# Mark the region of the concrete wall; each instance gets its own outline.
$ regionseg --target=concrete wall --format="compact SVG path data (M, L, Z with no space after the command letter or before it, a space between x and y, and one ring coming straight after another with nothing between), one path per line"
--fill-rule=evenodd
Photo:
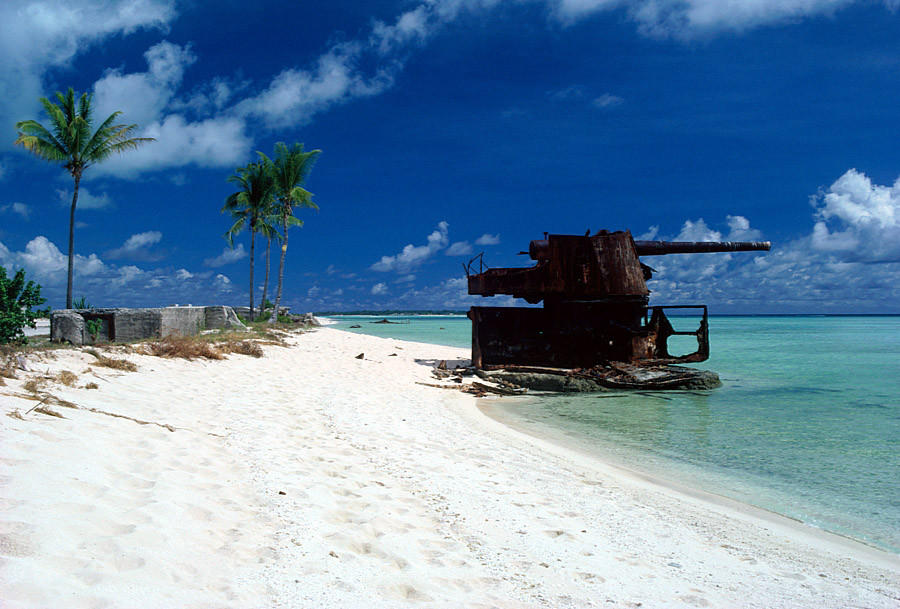
M206 322L205 307L185 306L187 307L167 307L159 310L161 322L160 331L160 336L164 337L172 335L192 335L197 334L202 330L207 329Z
M239 330L246 330L230 307L221 306L199 307L179 307L124 309L56 310L51 313L51 340L55 342L68 342L74 345L88 344L95 341L86 330L86 322L93 320L100 321L100 331L96 337L96 342L112 341L121 342L178 335L194 335L205 329L229 328Z
M106 335L106 340L112 340L118 342L124 342L153 337L160 337L161 317L158 309L114 309L113 328L114 336ZM97 340L103 340L99 336Z

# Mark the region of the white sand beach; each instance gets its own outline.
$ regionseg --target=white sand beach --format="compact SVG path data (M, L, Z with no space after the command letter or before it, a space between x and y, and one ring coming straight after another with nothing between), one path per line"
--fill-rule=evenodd
M168 359L130 354L136 373L92 367L93 356L76 349L57 350L0 386L0 406L5 416L0 417L0 605L3 609L180 607L187 608L572 607L624 607L895 608L900 606L900 558L744 505L650 480L504 426L482 414L474 396L415 384L434 382L429 371L438 360L469 359L468 350L369 337L326 328L287 339L291 347L267 346L261 359L235 354L222 361ZM64 419L30 410L37 402L20 397L28 377L56 375L65 369L79 376L73 388L52 381L42 389L79 407L49 406Z

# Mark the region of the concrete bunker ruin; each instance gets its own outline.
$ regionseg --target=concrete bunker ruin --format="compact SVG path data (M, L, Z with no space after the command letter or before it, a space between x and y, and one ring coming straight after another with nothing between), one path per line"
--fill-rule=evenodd
M173 335L195 335L203 330L228 328L238 330L248 330L229 306L172 306L161 308L127 308L71 309L56 310L51 313L50 326L51 342L67 342L73 345L81 345L99 342L126 342L136 340L167 337Z

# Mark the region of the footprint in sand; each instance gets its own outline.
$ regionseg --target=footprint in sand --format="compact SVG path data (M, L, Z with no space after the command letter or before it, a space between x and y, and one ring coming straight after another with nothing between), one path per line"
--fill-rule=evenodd
M80 481L74 481L69 484L72 488L77 490L82 494L90 498L95 499L101 498L107 494L110 489L109 487L88 482Z
M410 585L404 584L399 584L385 588L383 591L384 596L391 599L415 602L434 602L432 598Z
M58 503L52 506L52 509L60 513L68 515L81 515L95 511L96 507L92 505L72 502L64 502L62 503Z
M95 571L88 569L83 569L75 572L75 575L77 579L88 586L93 586L99 583L104 577Z
M14 533L0 533L0 555L4 556L21 558L34 555L35 550L33 545L25 536Z
M126 554L114 557L111 562L113 567L119 572L135 570L144 566L145 560L139 556Z
M155 481L143 479L135 476L125 475L121 479L117 484L117 488L124 490L148 490L156 485Z
M185 509L185 514L192 519L204 522L208 522L212 520L213 512L207 509L197 506L192 506Z
M119 536L128 535L134 532L137 526L133 524L123 524L107 522L102 522L97 528L98 533L104 536L114 537Z
M710 605L709 601L699 596L695 595L685 595L678 597L680 600L689 605L696 607L709 607Z

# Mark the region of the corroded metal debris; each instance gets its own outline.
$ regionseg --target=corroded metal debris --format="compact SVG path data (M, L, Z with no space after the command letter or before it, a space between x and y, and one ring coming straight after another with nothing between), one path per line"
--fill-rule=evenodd
M634 241L629 231L610 232L602 230L593 235L550 235L531 242L527 255L536 263L528 268L486 268L481 254L466 265L469 293L485 296L511 295L532 304L545 303L541 308L509 307L472 307L468 315L473 324L472 364L480 370L510 370L516 366L555 368L596 380L605 386L620 388L684 388L689 377L701 371L670 365L705 361L709 357L708 312L706 305L649 306L649 292L646 282L655 270L639 261L639 257L683 253L726 252L770 250L770 242L688 242ZM665 311L693 309L701 318L697 330L676 331ZM669 352L669 339L673 336L694 336L698 349L678 356Z

